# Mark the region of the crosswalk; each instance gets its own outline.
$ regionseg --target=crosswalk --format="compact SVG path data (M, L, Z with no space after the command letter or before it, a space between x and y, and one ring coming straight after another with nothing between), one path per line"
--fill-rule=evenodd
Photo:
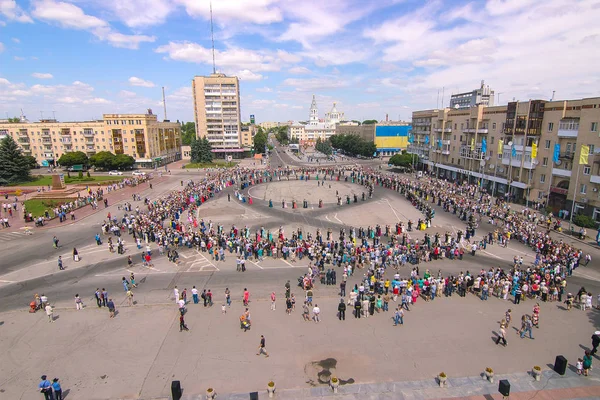
M186 266L185 272L190 272L213 271L219 271L219 268L203 254L195 249L192 254L181 252L180 255L182 259L182 263Z
M26 237L26 234L23 232L0 232L0 242L6 242Z

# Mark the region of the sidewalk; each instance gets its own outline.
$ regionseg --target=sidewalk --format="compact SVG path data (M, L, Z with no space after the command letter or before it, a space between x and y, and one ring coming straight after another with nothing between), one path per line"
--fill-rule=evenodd
M10 232L21 231L23 228L28 227L35 231L52 228L60 226L69 225L77 222L89 216L103 211L105 208L101 202L99 202L97 209L93 210L90 204L75 210L76 219L72 222L67 215L67 220L61 223L59 222L58 218L53 218L45 223L44 227L35 227L35 222L30 222L26 223L22 217L22 205L20 204L17 212L13 218L9 218L10 228L1 229L0 232ZM108 199L109 207L123 200L131 199L131 195L135 193L137 194L149 189L149 183L152 183L153 188L167 180L167 176L163 175L162 177L152 179L148 182L140 184L134 187L130 186L108 193L106 191L106 186L101 186L105 191L104 198ZM84 187L80 191L81 195L86 195ZM20 197L19 201L20 203L24 200Z

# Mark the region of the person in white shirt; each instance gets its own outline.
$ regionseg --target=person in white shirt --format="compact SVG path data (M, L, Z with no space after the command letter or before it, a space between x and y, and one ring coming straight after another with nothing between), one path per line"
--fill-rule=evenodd
M180 298L179 294L179 290L176 285L173 292L176 304L177 304Z
M320 322L320 309L316 303L315 305L312 312L313 312L313 318L316 323Z
M191 291L193 298L193 300L194 304L198 304L199 301L198 296L198 291L194 285Z
M45 308L46 316L47 314L49 322L53 323L54 322L53 313L53 309L51 305L49 304L47 304Z

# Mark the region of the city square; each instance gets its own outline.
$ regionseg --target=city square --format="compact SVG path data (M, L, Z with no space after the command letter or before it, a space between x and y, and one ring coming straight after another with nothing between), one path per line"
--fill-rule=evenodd
M216 261L208 252L182 248L178 265L167 261L165 256L156 256L151 267L142 265L131 237L125 235L126 251L124 255L110 254L104 246L97 246L93 239L106 212L120 213L119 206L125 199L79 222L7 242L6 246L29 247L16 258L13 271L0 277L2 301L2 328L12 340L2 340L0 349L10 362L1 364L3 394L32 399L31 390L41 373L58 374L73 398L169 398L172 380L179 380L186 396L202 396L209 386L221 395L257 391L266 393L266 382L275 381L282 397L287 389L328 388L333 375L342 381L341 393L353 386L399 382L432 381L443 371L452 379L479 375L486 368L493 368L498 375L524 373L537 364L550 371L556 355L565 355L571 366L589 344L600 314L596 309L567 311L561 302L541 303L540 329L534 329L534 340L517 336L519 316L530 313L537 300L528 299L518 304L491 296L486 302L475 295L442 297L426 303L421 297L404 315L404 325L394 327L393 310L399 303L390 302L390 310L356 320L349 307L345 321L338 320L339 286L315 283L313 302L321 308L321 323L303 321L301 308L306 292L296 284L299 277L305 274L309 264L308 257L291 261L264 256L264 260L247 259L245 272L236 271L235 255L225 251L225 261ZM234 186L206 201L197 211L198 221L254 230L283 230L287 236L299 230L305 234L331 230L334 238L344 229L417 221L424 216L398 192L376 186L372 197L347 204L326 203L320 209L315 201L338 189L340 196L362 193L363 187L335 178L326 181L313 175L307 180L283 180L254 185L238 193L254 195L253 205L233 197ZM506 248L494 244L472 256L466 252L462 260L435 260L418 264L420 270L445 275L469 271L475 275L483 268L511 268L514 254L522 256L526 264L533 262L535 253L515 240ZM464 222L439 208L427 231L409 231L410 239L422 241L424 234L435 235L464 230ZM600 290L598 271L591 265L578 268L568 280L568 290L577 291L582 285L595 294ZM182 179L199 179L187 172L173 173L163 184L141 188L143 197L160 197L177 188ZM27 305L34 293L44 293L53 305L55 324L48 324L45 312L27 313ZM114 299L118 313L110 321L105 307L98 308L92 295L96 287L105 287ZM187 289L189 302L185 318L189 332L179 332L179 312L173 296L174 288ZM507 334L508 347L495 345L499 324L508 308L512 308L514 320ZM58 233L63 244L66 270L57 272L49 239ZM250 293L251 330L245 332L239 328L239 317L243 312L242 295L246 287ZM192 287L213 292L213 307L192 303L190 291ZM139 285L133 290L135 305L129 306L120 280L133 272ZM284 284L289 280L297 309L286 315ZM260 336L266 336L269 358L255 356ZM425 385L414 393L422 398L444 397ZM359 283L366 270L357 269L348 279L348 290ZM310 204L306 209L298 198L298 208L291 208L292 197L306 193ZM77 264L70 261L69 250L72 244L77 246L82 260ZM83 300L84 310L76 310L73 296L78 292ZM481 220L477 236L488 233L492 226ZM231 293L231 306L222 311L227 287ZM414 265L408 264L397 271L408 278ZM463 387L459 393L465 396L483 389ZM292 158L280 151L278 162L291 162ZM271 310L271 292L276 294L276 310ZM128 254L137 259L133 265L126 264ZM18 262L34 259L43 260L30 265ZM395 271L389 266L385 276L390 279ZM269 208L266 192L275 203ZM45 352L38 352L34 343L44 347ZM286 208L278 201L288 198ZM40 370L34 375L22 372Z

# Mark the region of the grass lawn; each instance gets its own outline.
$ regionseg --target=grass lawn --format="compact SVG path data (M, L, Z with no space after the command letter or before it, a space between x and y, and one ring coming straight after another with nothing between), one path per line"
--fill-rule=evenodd
M93 176L88 177L84 174L82 178L79 178L77 173L72 173L70 179L65 173L65 184L76 184L80 183L82 184L113 181L116 182L120 181L126 177L122 176ZM49 175L37 175L39 176L34 176L32 181L24 182L12 185L10 186L47 186L52 184L52 177Z
M184 165L185 169L211 168L215 168L232 167L236 166L238 162L234 161L229 162L222 160L217 160L212 163L188 163Z
M43 216L45 210L49 210L51 217L53 214L52 210L56 207L60 205L66 203L67 201L59 199L34 199L30 200L26 200L24 203L25 207L28 213L32 213L33 217Z

